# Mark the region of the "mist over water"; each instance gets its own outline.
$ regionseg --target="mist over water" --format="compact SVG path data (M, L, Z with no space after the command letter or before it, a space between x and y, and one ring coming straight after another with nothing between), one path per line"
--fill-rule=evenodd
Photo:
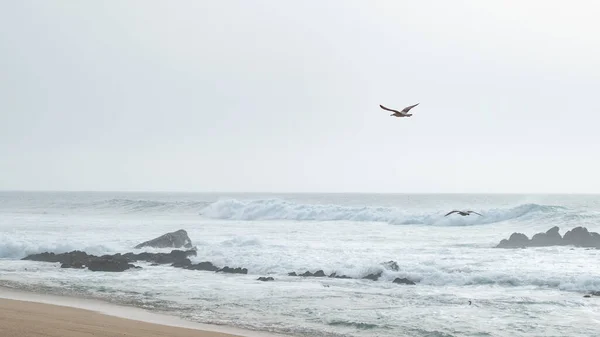
M495 245L516 230L530 236L558 225L562 234L576 226L585 226L591 231L600 231L600 197L592 195L485 195L237 194L71 193L1 192L0 200L0 281L3 285L37 291L102 298L114 302L168 312L191 320L306 336L528 336L551 335L590 336L599 334L600 305L596 298L582 298L585 293L600 289L599 250L563 246L521 249L495 249ZM29 254L49 251L58 253L79 249L95 255L168 249L132 249L136 244L177 229L186 229L199 254L191 262L211 261L217 266L246 267L249 275L229 275L139 263L144 268L120 273L108 273L58 268L57 264L19 260ZM354 279L311 278L293 277L287 273L318 270L350 276ZM452 209L473 209L484 216L443 216ZM416 281L416 286L404 286L391 283L397 277ZM378 281L362 280L367 274L382 272ZM392 260L398 264L398 270L392 270L382 263ZM255 281L260 276L273 276L274 282Z

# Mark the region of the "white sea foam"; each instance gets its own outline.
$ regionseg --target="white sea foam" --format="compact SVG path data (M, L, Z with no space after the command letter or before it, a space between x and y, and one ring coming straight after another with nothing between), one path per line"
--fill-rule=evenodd
M600 266L594 263L600 256L600 251L567 247L550 247L514 250L492 248L502 239L517 231L531 235L557 225L564 231L583 224L591 231L600 230L600 203L589 197L463 197L457 196L403 197L367 196L353 196L350 201L341 196L218 197L131 195L81 195L35 196L14 200L0 194L5 200L0 207L0 282L32 290L92 296L155 310L165 310L192 320L310 336L484 335L505 336L562 335L584 336L599 335L596 321L600 320L600 303L582 298L585 292L600 290ZM211 261L217 266L246 267L249 275L236 275L179 269L167 265L156 266L140 262L142 268L119 273L106 273L60 268L55 264L18 260L28 254L50 251L58 253L78 249L97 255L134 251L135 244L181 228L187 231L199 254L191 262ZM350 276L354 279L291 277L288 272L318 271ZM443 216L454 207L472 208L485 216ZM417 281L417 286L403 286L391 283L397 277ZM382 272L378 281L362 280L366 275ZM397 263L399 270L388 269L382 263L392 260ZM258 276L275 277L273 282L256 282ZM144 248L148 251L169 251L160 249Z

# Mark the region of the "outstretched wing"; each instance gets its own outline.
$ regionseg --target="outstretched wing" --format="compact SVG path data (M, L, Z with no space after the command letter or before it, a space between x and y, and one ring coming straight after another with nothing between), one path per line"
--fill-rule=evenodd
M472 211L469 211L469 213L474 213L479 215L482 216L482 214Z
M405 114L401 112L396 110L385 107L383 105L379 105L382 109L394 112L400 114L404 115Z
M420 104L421 103L419 103L409 106L405 107L402 111L402 113L406 113L413 108Z
M458 210L454 210L450 212L445 215L446 216L451 215L449 214L460 212Z

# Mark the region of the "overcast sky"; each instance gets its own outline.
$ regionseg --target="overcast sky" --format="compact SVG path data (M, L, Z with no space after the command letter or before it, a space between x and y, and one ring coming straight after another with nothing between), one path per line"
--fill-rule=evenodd
M433 1L266 0L190 1L60 1L0 0L0 190L254 191L265 192L543 192L600 193L600 3L596 1L511 0ZM399 109L420 102L409 119L391 117L378 104Z

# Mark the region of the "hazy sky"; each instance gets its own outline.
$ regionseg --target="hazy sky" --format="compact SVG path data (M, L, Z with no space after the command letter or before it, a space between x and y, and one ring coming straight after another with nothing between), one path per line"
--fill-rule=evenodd
M357 192L600 192L600 5L598 1L507 0L437 1L260 0L188 1L60 1L0 0L0 190L95 190ZM419 102L411 118L394 118L377 105L399 108Z

